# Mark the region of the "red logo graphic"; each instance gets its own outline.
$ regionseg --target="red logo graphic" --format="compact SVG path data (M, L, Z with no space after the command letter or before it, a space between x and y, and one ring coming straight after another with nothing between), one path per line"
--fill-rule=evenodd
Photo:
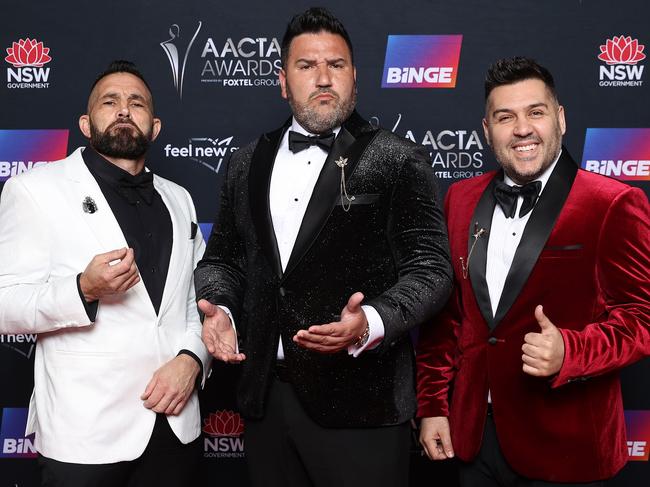
M609 65L616 64L623 64L634 65L646 58L646 55L643 53L645 46L638 43L638 39L633 39L629 36L625 37L623 35L616 37L616 36L611 39L607 39L606 44L599 47L601 52L597 58L605 62Z
M52 60L49 54L50 49L44 46L43 42L28 38L26 39L21 39L17 42L13 42L11 47L6 49L7 55L4 60L16 67L41 67Z
M203 432L211 436L240 436L244 430L244 422L239 414L232 411L221 410L210 414L208 418L204 419Z

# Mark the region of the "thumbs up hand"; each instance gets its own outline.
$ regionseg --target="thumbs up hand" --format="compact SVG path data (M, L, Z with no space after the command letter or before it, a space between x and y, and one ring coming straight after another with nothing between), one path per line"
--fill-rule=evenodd
M542 305L538 305L535 310L535 317L541 329L541 333L527 333L524 338L524 343L522 346L522 351L523 371L530 375L540 377L548 377L553 375L560 371L564 358L565 349L562 335L558 328L554 325L544 313Z

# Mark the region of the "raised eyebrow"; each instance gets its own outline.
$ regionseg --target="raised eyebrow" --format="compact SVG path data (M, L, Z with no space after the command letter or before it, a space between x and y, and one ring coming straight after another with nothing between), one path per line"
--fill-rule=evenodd
M128 96L128 100L137 100L141 101L145 103L147 102L147 100L143 95L137 94L132 94Z

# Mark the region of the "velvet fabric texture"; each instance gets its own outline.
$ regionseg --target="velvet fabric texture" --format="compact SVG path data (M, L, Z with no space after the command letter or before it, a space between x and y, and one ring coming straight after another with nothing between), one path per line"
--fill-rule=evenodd
M437 188L430 161L418 146L387 131L374 129L355 112L342 126L317 181L284 273L282 269L269 210L269 185L275 155L287 126L261 137L258 142L232 155L221 197L220 208L206 252L195 273L197 296L228 307L232 312L246 358L238 388L238 403L241 413L250 418L262 418L280 336L282 335L288 377L303 407L314 421L324 427L370 427L403 423L414 417L416 409L414 359L409 330L429 320L444 306L451 289L452 274L443 215L436 198ZM350 295L358 290L365 294L364 303L374 307L382 319L386 331L381 345L354 358L344 351L334 354L321 354L298 347L291 339L298 330L337 320ZM354 196L348 211L341 203L341 169L334 161L347 158L345 177L348 195Z
M577 169L565 150L532 214L517 251L495 316L486 308L485 253L495 199L485 196L499 174L493 172L451 186L445 204L455 278L455 291L444 311L427 327L423 327L418 346L418 417L449 416L454 450L462 460L471 461L479 451L486 416L488 389L491 394L497 435L505 457L515 471L529 478L557 482L588 482L612 477L626 462L627 455L623 409L618 372L623 367L647 355L650 350L650 211L645 193L612 179ZM566 352L561 370L552 378L531 377L522 371L522 346L526 332L541 332L533 311L541 303L547 316L561 330ZM460 258L466 260L478 226L489 231L479 239L470 260L468 278L464 278ZM550 215L557 208L557 216Z

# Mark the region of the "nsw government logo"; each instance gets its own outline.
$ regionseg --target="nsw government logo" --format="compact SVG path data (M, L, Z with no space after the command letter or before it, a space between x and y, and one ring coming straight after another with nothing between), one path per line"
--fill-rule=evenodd
M389 35L387 45L382 81L382 88L454 88L456 84L458 66L462 40L462 35Z
M628 460L635 461L648 461L649 457L650 437L650 411L646 410L625 410L626 431L628 454Z
M6 82L7 80L7 88L14 89L37 88L49 88L50 67L45 67L45 65L51 62L50 49L44 45L44 43L35 39L27 38L12 42L11 46L6 49L7 56L5 57L5 61L13 66L7 69Z
M241 437L244 431L244 422L239 413L227 410L219 410L204 419L203 431L206 437L204 439L204 457L208 458L212 457L217 458L242 458L245 456L244 449L244 441Z
M600 52L598 56L599 60L606 64L599 67L599 86L604 87L635 87L642 86L643 82L642 77L644 69L644 65L637 65L646 58L644 51L645 46L639 43L638 39L634 39L630 36L626 36L620 35L606 40L605 44L600 45Z
M0 182L5 181L11 177L38 166L43 165L49 162L61 159L66 156L68 141L68 129L54 129L52 130L0 130Z
M586 135L581 167L585 169L621 180L650 180L650 128L588 128Z
M2 446L2 451L0 454L0 458L34 458L37 456L34 444L34 434L25 437L24 433L26 426L28 412L28 408L4 408L2 411L2 421L0 427L0 443Z

